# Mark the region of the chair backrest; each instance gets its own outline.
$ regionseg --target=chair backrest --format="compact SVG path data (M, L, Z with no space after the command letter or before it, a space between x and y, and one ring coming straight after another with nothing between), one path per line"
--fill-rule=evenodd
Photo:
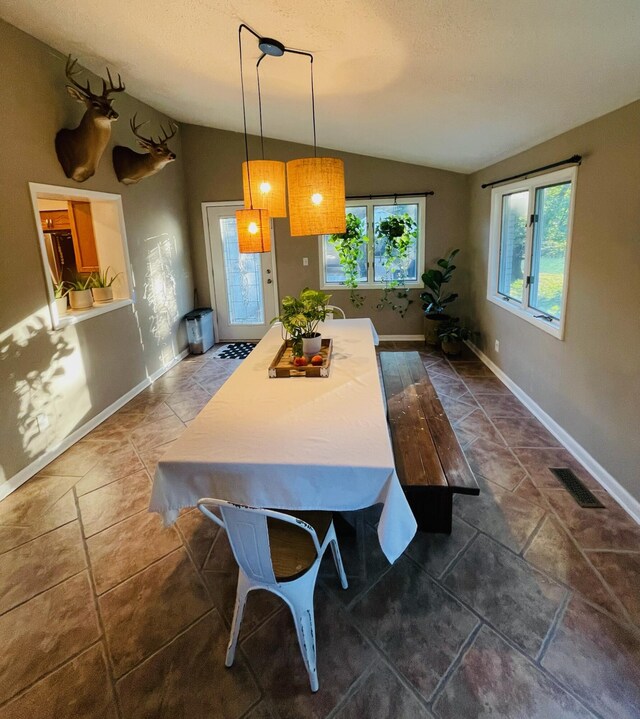
M197 502L198 509L207 517L226 530L234 556L238 564L249 578L255 581L272 585L277 582L273 568L270 550L267 517L293 524L306 531L311 535L317 554L320 555L320 545L314 528L299 518L277 511L234 504L221 499L203 498ZM213 506L220 509L220 518L212 511Z
M335 319L335 315L337 314L341 316L341 319L346 319L346 315L344 311L340 307L332 305L326 305L326 308L331 315L330 319Z

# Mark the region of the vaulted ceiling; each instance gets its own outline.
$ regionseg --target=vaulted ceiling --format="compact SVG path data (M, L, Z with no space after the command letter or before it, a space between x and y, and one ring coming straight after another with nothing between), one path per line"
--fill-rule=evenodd
M640 98L640 2L636 0L485 0L217 0L0 0L0 17L64 53L79 55L80 63L101 74L106 63L123 75L130 93L181 121L233 130L242 130L238 61L237 28L242 21L289 46L314 52L319 145L327 147L467 172L477 169ZM288 55L263 61L261 74L266 136L308 143L311 139L308 62ZM254 39L247 35L246 54L250 131L258 130L254 63L259 54Z

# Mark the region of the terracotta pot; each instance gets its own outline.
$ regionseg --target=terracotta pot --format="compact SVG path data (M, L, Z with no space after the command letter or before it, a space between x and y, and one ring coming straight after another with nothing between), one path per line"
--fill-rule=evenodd
M439 343L438 331L442 323L450 320L450 316L446 314L430 314L425 316L424 326L425 328L425 340L427 344L437 346Z
M445 354L450 355L458 355L462 350L463 345L461 340L453 340L449 341L444 339L441 343L442 350Z
M113 301L113 287L105 287L103 288L92 288L92 293L94 302L99 303L103 303Z
M66 314L68 305L67 294L63 297L59 298L55 298L55 304L58 318L62 317Z
M312 356L319 353L321 348L322 338L319 333L315 333L313 337L302 337L302 350L304 355L308 356Z
M92 307L93 303L92 292L89 288L85 290L71 290L68 296L70 305L72 309L86 309Z

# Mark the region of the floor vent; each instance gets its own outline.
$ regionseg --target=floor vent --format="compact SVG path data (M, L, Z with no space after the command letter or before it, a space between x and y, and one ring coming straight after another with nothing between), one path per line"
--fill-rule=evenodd
M604 506L597 498L582 482L570 468L549 468L581 507L586 508L604 508Z

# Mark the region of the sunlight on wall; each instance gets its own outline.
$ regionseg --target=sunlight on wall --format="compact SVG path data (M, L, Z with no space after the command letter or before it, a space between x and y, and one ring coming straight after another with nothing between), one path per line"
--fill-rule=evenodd
M145 242L149 243L150 248L147 253L147 267L144 286L144 298L149 304L152 310L151 331L160 348L160 358L163 364L170 362L177 354L173 329L179 317L174 269L177 254L176 240L165 233L155 237L148 238Z
M0 388L0 403L2 410L0 421L4 446L22 445L25 454L31 459L55 447L84 420L92 406L76 330L72 325L54 332L50 328L49 309L46 305L0 335L0 361L2 380ZM11 476L14 470L10 458L2 456L0 476ZM18 435L18 442L10 441L11 435Z

